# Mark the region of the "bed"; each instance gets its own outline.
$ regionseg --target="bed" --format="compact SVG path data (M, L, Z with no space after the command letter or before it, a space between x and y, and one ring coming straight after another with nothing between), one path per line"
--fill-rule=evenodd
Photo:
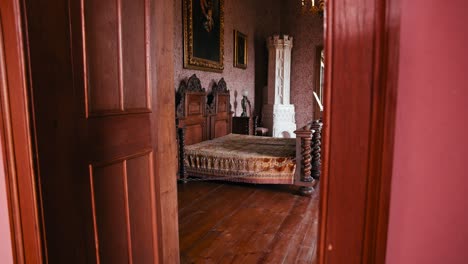
M254 136L235 134L229 134L224 136L210 140L187 146L185 150L184 165L185 169L189 175L194 175L215 177L221 180L228 180L238 182L276 184L294 184L295 162L295 139L287 138L275 138Z
M321 129L321 123L315 122L295 131L296 138L277 138L231 134L232 120L232 114L230 104L230 94L224 79L214 84L208 95L196 75L192 75L187 81L182 81L176 93L176 122L178 130L179 162L178 178L182 181L186 181L194 177L205 180L217 180L261 184L290 184L300 186L299 190L302 195L311 195L319 180L320 162L320 153L320 147L312 137L319 138L318 133Z

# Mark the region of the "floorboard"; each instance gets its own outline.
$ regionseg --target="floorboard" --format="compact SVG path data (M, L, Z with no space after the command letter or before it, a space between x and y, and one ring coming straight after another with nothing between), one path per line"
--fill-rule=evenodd
M318 222L318 191L310 197L298 196L296 187L284 185L261 185L214 182L190 182L178 185L179 221L179 229L181 257L181 263L313 263L315 259Z

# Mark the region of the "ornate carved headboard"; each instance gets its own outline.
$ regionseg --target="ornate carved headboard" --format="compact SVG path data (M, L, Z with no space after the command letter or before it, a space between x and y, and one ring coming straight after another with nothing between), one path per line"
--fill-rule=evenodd
M220 137L232 133L232 115L230 101L230 94L225 81L222 77L219 82L213 86L212 90L208 98L209 103L208 106L208 114L210 139Z
M187 84L184 80L180 84L176 96L176 103L177 109L176 113L179 128L185 128L185 144L189 145L204 141L209 139L208 131L206 123L206 98L207 94L204 88L202 88L201 83L197 76L194 74L188 79Z
M225 81L222 78L218 83L214 85L209 96L202 87L199 78L194 74L188 79L187 83L182 81L176 94L176 99L178 128L184 128L184 145L189 145L230 134L232 130L232 114L230 104L230 94Z

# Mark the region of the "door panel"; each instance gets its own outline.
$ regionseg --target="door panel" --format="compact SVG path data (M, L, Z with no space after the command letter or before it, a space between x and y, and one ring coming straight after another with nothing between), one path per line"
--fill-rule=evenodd
M122 59L126 62L122 64L122 73L124 96L124 110L130 110L145 109L149 110L151 103L150 99L149 72L149 61L147 60L148 46L149 41L148 37L150 28L147 9L144 1L122 0L121 11L121 31L121 36Z
M118 160L108 164L90 165L91 196L93 212L94 231L97 259L102 263L120 263L125 260L131 260L135 263L153 263L155 258L154 245L156 234L156 227L154 217L152 213L155 209L153 183L152 152L147 152L122 160Z
M152 167L153 157L152 152L150 152L127 160L126 164L127 172L128 202L130 219L130 228L132 251L132 255L133 263L152 263L156 256L153 250L156 245L152 239L156 238L156 228L152 213L155 212L154 193L154 181L152 177L147 177L147 175L154 175L153 165ZM146 234L153 229L153 237Z
M87 100L88 106L87 113L93 115L105 112L118 112L122 110L122 95L120 87L119 32L118 8L116 0L105 0L95 1L83 0L84 10L81 10L85 44L83 48L85 67L85 86L87 94Z
M151 100L149 74L148 44L150 28L147 15L150 1L111 0L99 1L84 0L80 8L83 37L82 47L85 99L82 105L86 110L85 126L88 137L86 141L87 162L90 169L90 187L96 261L102 263L152 263L158 258L154 250L157 237L157 229L153 161L152 154L155 147L151 137L151 119L158 117L150 110Z
M125 186L126 180L124 168L124 161L97 167L91 166L91 192L93 204L94 231L96 239L97 259L104 263L119 263L120 261L129 259L130 248L127 218L127 195Z
M29 45L31 80L35 127L34 133L37 138L37 168L40 174L45 224L43 237L49 263L178 263L176 184L176 154L173 79L173 1L166 0L26 0L28 41Z
M151 119L151 114L130 114L126 115L113 115L105 117L101 117L97 118L93 117L87 119L87 124L89 132L88 143L89 143L88 154L90 162L105 162L114 159L132 155L145 151L152 148L151 143L150 123Z
M85 70L84 81L86 91L87 115L92 116L98 116L131 112L149 112L151 103L150 99L149 62L148 56L149 34L151 28L149 24L148 12L149 2L142 0L135 1L129 0L110 0L96 1L84 0L81 10L84 43L83 48Z

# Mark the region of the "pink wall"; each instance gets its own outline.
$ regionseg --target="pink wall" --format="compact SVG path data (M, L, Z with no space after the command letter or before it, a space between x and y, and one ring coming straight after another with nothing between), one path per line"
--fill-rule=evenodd
M266 100L266 90L268 75L268 51L266 41L267 37L280 33L282 16L281 18L281 0L256 0L256 16L255 47L255 59L256 63L255 72L255 90L256 98L255 96L256 113L261 114L261 110Z
M253 107L259 115L263 104L264 90L267 84L267 70L268 54L266 48L266 38L274 34L282 33L292 35L294 39L294 46L292 55L291 102L296 105L296 120L298 126L302 126L313 118L313 97L315 50L317 45L323 45L323 18L311 15L301 15L299 3L293 4L287 0L249 0L225 1L225 18L224 37L225 49L224 64L225 70L221 73L192 70L183 68L182 0L174 1L175 9L175 54L174 59L175 79L175 90L181 81L188 78L194 73L200 78L202 84L209 92L213 81L217 81L222 77L224 77L231 92L231 103L237 115L241 114L240 95L236 99L234 95L235 90L239 93L244 89L249 90L249 98ZM236 29L248 35L248 67L246 70L233 67L233 29ZM237 104L237 110L235 106L235 100Z
M457 264L468 263L468 168L468 84L468 29L466 19L468 8L468 2L464 0L455 0L445 3L435 0L402 1L399 86L394 162L387 257L387 264L437 264L444 263Z
M2 142L0 139L0 262L6 264L13 263L12 246L11 242L11 238L9 218L7 198L6 192L5 171Z
M174 32L175 36L174 40L175 46L174 68L175 74L175 89L177 89L181 80L188 78L194 73L200 78L202 86L207 89L207 91L211 90L212 81L218 82L223 76L227 83L228 89L231 90L231 102L234 112L234 91L238 92L237 100L238 105L235 113L239 116L242 111L240 103L242 90L246 88L249 92L249 98L252 104L252 110L254 109L255 81L255 62L254 37L256 19L255 6L255 1L247 0L239 0L233 1L225 0L224 39L224 69L223 73L218 73L203 71L192 70L183 68L183 51L182 0L174 0L175 8L175 28ZM247 69L234 68L233 63L233 29L238 30L248 36L248 65Z
M299 1L295 2L283 0L282 5L282 10L281 33L288 34L294 37L292 53L291 80L291 103L295 105L296 113L296 123L298 127L302 127L313 119L314 103L313 91L315 84L315 70L316 50L317 46L323 46L323 17L318 15L306 14L301 14L301 10Z

